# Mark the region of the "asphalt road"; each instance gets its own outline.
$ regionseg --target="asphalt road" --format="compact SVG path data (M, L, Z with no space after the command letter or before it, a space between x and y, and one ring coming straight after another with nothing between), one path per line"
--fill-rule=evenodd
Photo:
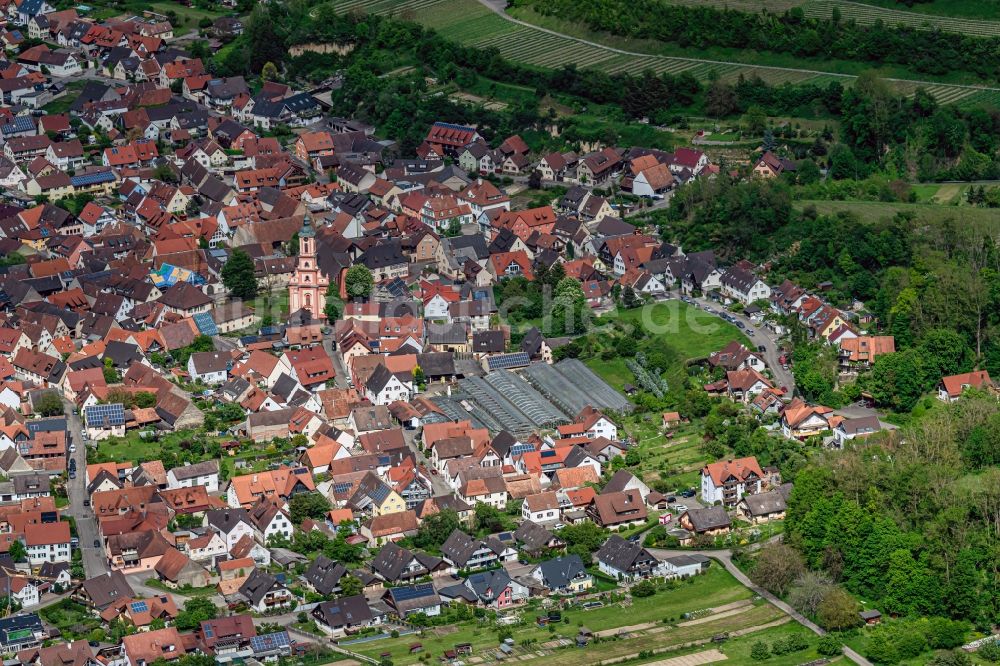
M785 386L789 391L789 395L794 394L794 378L791 372L782 368L779 359L781 355L780 348L780 343L777 336L764 326L757 327L752 324L748 318L741 314L728 313L744 324L747 332L753 331L753 335L749 336L755 347L761 344L765 348L763 352L767 366L771 371L778 386ZM705 298L695 298L693 299L702 309L709 308L718 316L723 309L721 305Z
M443 477L439 474L432 474L433 466L429 460L420 450L417 440L417 431L404 429L404 439L407 445L414 454L418 465L424 466L427 470L432 486L432 495L436 497L444 495L452 495L452 490Z
M83 502L87 499L86 488L86 450L80 417L74 413L72 405L66 402L67 425L70 445L76 445L76 451L69 455L71 459L76 460L77 468L76 478L68 480L67 491L70 503L65 512L74 518L80 543L79 547L83 554L83 563L87 579L110 571L103 547L95 549L94 542L100 538L96 519L90 507L84 507Z

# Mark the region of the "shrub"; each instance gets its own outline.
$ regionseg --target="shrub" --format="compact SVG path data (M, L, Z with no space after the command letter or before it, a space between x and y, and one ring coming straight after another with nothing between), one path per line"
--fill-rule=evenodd
M818 642L818 651L821 655L828 656L832 656L840 654L842 651L841 641L834 636L830 635L823 635Z
M752 646L750 654L751 658L757 661L762 661L768 659L771 655L768 645L763 641L756 641Z

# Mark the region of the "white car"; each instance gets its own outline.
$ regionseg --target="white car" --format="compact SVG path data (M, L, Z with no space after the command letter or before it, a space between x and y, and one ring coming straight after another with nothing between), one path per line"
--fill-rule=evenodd
M69 448L70 453L75 453L76 449L76 448L75 444L71 444Z
M689 508L685 505L681 504L675 504L672 508L678 513L682 513L686 512Z

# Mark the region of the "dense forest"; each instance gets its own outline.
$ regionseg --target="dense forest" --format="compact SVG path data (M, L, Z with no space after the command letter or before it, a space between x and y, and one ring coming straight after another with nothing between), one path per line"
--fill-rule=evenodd
M809 567L822 571L885 613L947 617L970 620L983 630L1000 620L1000 469L990 466L983 469L974 452L979 449L1000 448L1000 406L986 395L967 399L937 411L882 443L832 454L798 473L790 502L787 529L788 540L802 553Z
M755 13L701 6L676 5L662 0L514 0L513 4L530 6L541 13L584 23L594 29L632 37L654 39L694 48L721 47L787 54L819 61L833 59L857 61L866 63L903 65L927 74L972 73L984 81L995 81L1000 63L1000 38L986 38L879 23L863 26L842 19L836 9L830 19L806 18L801 8L795 7L780 15L765 12Z

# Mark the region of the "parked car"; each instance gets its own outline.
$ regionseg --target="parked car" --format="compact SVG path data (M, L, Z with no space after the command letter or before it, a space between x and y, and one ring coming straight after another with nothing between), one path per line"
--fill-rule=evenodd
M766 351L766 347L763 345L757 345L757 351L760 352L764 352Z
M85 499L83 502L83 506L85 507L89 507L90 505L90 501L89 499Z
M674 496L669 496L666 498L666 502L669 503L675 503L676 501L676 497Z
M100 548L101 546L101 544L100 539L95 539L93 543L95 548Z
M688 498L694 497L696 493L694 489L688 489L681 493L682 498L683 497Z
M675 505L674 505L673 509L679 513L682 513L688 511L688 507L685 505L681 504L677 504Z

